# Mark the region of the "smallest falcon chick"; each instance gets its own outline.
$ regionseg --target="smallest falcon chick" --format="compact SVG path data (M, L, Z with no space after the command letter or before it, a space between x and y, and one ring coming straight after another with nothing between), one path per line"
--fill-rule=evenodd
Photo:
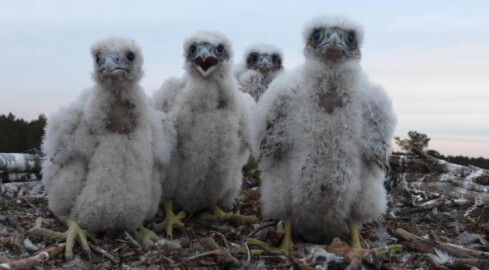
M268 87L268 86L277 76L283 69L283 54L277 47L266 44L258 44L249 48L244 55L244 63L240 64L235 70L235 76L240 85L240 90L251 95L257 102L258 100Z

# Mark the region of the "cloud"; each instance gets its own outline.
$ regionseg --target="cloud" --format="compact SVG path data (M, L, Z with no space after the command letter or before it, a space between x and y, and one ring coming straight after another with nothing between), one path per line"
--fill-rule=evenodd
M340 14L351 17L365 26L366 42L363 52L363 65L372 80L384 86L392 97L399 117L397 136L408 130L418 130L435 136L456 135L468 138L472 135L488 137L489 125L487 118L489 114L489 77L487 73L489 66L489 36L487 32L489 25L489 2L485 1L386 1L263 1L67 1L27 1L1 1L0 6L0 51L5 52L0 59L0 113L12 112L20 117L31 119L42 113L49 114L58 107L71 101L85 88L91 85L90 71L92 67L88 49L94 41L107 36L121 36L133 38L141 45L145 57L143 86L148 93L159 87L165 78L182 74L182 43L187 36L199 30L220 30L232 40L237 57L234 62L240 62L243 49L254 43L267 42L281 47L285 54L285 66L290 69L303 62L301 34L303 23L319 13Z

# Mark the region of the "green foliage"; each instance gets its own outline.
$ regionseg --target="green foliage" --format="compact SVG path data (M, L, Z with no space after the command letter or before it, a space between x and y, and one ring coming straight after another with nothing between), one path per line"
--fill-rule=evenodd
M400 137L395 137L394 139L396 143L397 144L404 150L409 152L412 148L416 148L422 151L424 148L428 147L428 144L431 139L425 134L416 132L417 131L409 131L408 134L409 138L407 139L400 139Z
M11 112L7 115L0 115L0 152L8 153L15 152L23 152L34 149L40 149L42 138L44 134L44 128L46 124L46 118L44 114L39 115L38 119L30 121L27 121L23 119L17 119Z
M452 163L466 166L471 165L482 168L487 169L489 169L489 159L486 159L482 157L477 157L477 158L465 156L453 156L451 155L445 156L434 150L428 150L427 153L429 155L435 157L439 159L445 160Z
M430 149L426 151L426 154L439 159L445 160L452 163L466 166L471 165L486 169L489 169L489 160L482 157L475 158L466 156L451 156L453 155L446 156L435 150ZM414 147L415 147L423 151L428 145L430 138L425 134L414 131L409 131L408 133L409 139L400 139L400 137L395 137L394 139L397 144L405 151L410 151ZM401 152L397 154L402 154Z

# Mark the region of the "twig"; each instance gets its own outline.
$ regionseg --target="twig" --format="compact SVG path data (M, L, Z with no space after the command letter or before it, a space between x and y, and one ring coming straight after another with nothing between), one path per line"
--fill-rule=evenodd
M404 245L417 250L421 252L428 253L435 253L434 248L441 250L448 253L453 256L460 258L473 258L473 257L462 251L458 249L453 248L442 243L423 238L413 234L401 228L397 228L394 233L408 242L402 244Z
M459 258L454 258L449 261L449 264L453 266L468 265L477 267L481 269L489 269L489 259L477 259Z
M105 250L91 243L89 243L91 249L105 257L115 264L118 265L119 263L117 259L115 257Z
M279 222L277 221L273 221L266 223L260 226L253 230L248 234L247 238L251 237L260 231L266 228L273 226Z
M234 265L236 265L240 262L228 252L222 248L214 250L195 255L183 260L175 266L180 266L181 264L190 262L198 259L204 257L213 255L218 257L222 257L224 259L223 262L227 264L230 263Z
M246 242L245 241L245 245L247 253L247 262L249 265L251 258L251 256L249 248Z
M175 263L174 260L171 259L163 255L163 253L159 246L156 246L158 252L161 259L163 259L168 262L172 265Z
M485 252L471 249L460 246L453 244L449 243L445 243L444 245L460 251L474 257L482 257L489 258L489 252Z
M221 238L225 245L228 250L230 249L229 241L226 238L222 233L215 231L211 230L210 232L214 233L214 234L219 236Z
M0 264L0 270L23 269L31 268L36 265L44 263L55 256L63 252L65 248L65 244L63 243L61 244L52 246L40 252L33 256L23 259L15 261L12 261Z
M433 162L440 163L440 160L425 153L421 150L417 148L414 147L410 149L413 153L426 160L432 161Z
M409 215L415 213L427 211L433 210L432 209L440 206L443 204L443 200L438 200L434 202L434 203L426 205L413 208L404 210L402 213L403 216Z
M129 241L129 243L130 243L135 247L141 248L140 244L138 243L137 242L127 231L124 231L126 237Z

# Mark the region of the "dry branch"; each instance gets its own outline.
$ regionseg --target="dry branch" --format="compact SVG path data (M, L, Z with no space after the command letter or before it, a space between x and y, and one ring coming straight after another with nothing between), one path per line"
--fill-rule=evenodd
M475 254L477 251L474 250L466 251L470 249L463 248L465 249L456 248L441 242L434 241L420 237L409 232L401 228L398 228L393 232L398 236L402 238L408 242L402 244L408 247L413 248L424 253L435 253L435 249L437 249L447 253L452 256L459 258L470 259L476 259L470 254Z
M0 153L0 171L11 172L36 172L40 171L41 156L34 154L12 153Z
M64 243L52 246L43 251L40 252L33 256L23 259L15 261L11 261L4 263L0 264L0 270L22 269L26 269L31 268L37 265L44 263L55 256L63 252L65 248L65 244Z

